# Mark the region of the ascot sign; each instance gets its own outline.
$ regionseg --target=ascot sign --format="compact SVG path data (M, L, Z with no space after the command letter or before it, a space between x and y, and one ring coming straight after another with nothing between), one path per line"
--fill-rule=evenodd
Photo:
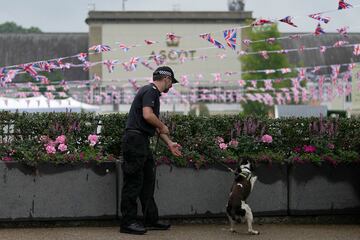
M194 60L195 54L196 54L196 50L191 50L187 51L181 50L169 50L171 51L164 50L160 50L158 53L154 51L152 51L150 55L149 60L153 60L154 58L154 56L160 56L161 59L165 61L167 60L174 61L185 58L186 59Z

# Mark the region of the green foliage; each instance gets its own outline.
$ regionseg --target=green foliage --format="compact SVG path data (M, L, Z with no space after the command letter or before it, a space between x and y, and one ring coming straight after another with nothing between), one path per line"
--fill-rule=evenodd
M281 45L277 42L270 44L264 41L258 41L261 40L280 37L280 34L277 28L277 25L273 24L255 28L250 28L245 32L245 36L254 42L250 46L248 51L252 52L281 50L282 49ZM291 67L286 56L279 54L269 54L269 58L265 59L258 54L246 55L241 57L242 66L242 70L245 71L258 70L286 68ZM273 108L258 102L247 102L242 104L245 115L250 115L267 116L270 110L271 112ZM267 74L263 72L243 74L242 78L245 80L266 79L274 79L294 76L290 73L284 75L278 71L271 74ZM290 86L290 80L286 80L272 85L276 89ZM257 87L264 87L264 83L261 81L257 81ZM251 94L256 91L250 91ZM247 82L247 86L251 85Z
M194 116L172 115L164 114L162 119L170 129L173 140L182 145L183 157L173 157L164 144L158 143L158 137L152 138L152 148L155 152L158 163L173 164L184 167L190 166L198 168L211 165L218 165L219 161L226 163L234 163L244 158L257 162L302 163L310 162L319 165L326 161L334 165L341 163L359 162L360 156L360 118L309 118L271 119L252 116L227 115L223 116ZM58 164L73 164L81 162L97 162L110 161L121 156L121 141L124 131L127 115L117 114L98 115L87 113L18 113L0 112L0 159L7 161L15 160L33 166L48 162ZM46 147L50 142L54 142L61 134L66 137L67 151L59 151L59 143L52 143L57 150L52 154L48 153ZM91 145L88 138L89 134L98 134L99 142L95 145ZM265 135L271 136L271 141L266 141ZM220 143L226 144L226 148L220 148ZM236 146L230 143L237 142ZM219 136L223 139L219 142Z
M23 27L18 25L14 22L6 22L2 24L0 24L0 33L42 33L42 31L40 29L36 27L24 28Z

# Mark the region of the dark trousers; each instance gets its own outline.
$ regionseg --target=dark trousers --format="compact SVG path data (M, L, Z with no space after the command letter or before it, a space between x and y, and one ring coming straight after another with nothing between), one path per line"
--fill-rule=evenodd
M137 200L139 197L142 206L143 218L144 224L153 223L158 220L158 210L154 199L154 195L156 171L155 163L151 152L149 148L149 138L139 132L128 131L124 134L122 147L123 153L123 161L122 165L123 175L123 184L121 198L122 225L127 225L136 222L137 214Z

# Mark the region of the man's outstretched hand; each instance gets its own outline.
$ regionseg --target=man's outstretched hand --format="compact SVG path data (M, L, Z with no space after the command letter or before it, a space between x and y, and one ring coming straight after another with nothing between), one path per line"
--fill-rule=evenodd
M181 150L181 145L179 145L179 144L175 142L172 142L168 144L169 149L173 155L178 157L182 155Z

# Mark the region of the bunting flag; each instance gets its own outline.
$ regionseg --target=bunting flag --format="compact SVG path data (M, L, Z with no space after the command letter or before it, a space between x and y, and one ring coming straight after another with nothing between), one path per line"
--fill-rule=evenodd
M314 73L316 73L321 69L319 68L321 67L318 66L314 67L314 69L310 72Z
M142 63L141 64L147 68L151 70L154 70L154 68L150 65L151 64L144 60L140 62Z
M353 53L355 56L359 56L360 54L360 44L356 44L354 47Z
M293 40L297 40L301 39L301 35L297 34L293 34L295 35L291 35L290 34L289 39Z
M118 63L118 60L105 60L103 63L107 68L110 74L111 73L114 71L115 65L116 64Z
M86 71L90 70L88 69L94 64L90 63L92 62L86 61L81 65L83 66L83 70Z
M283 68L279 70L282 72L280 73L284 74L292 72L293 71L289 68Z
M284 18L279 20L279 21L290 25L294 27L297 27L297 25L295 25L292 21L292 17L290 16L288 16Z
M321 46L319 47L320 53L325 53L326 49L327 49L326 46Z
M276 39L277 38L272 37L271 38L267 38L265 41L269 44L270 44L270 45L275 43Z
M332 46L337 47L341 47L349 43L348 41L344 41L340 40L341 41L338 41Z
M252 26L261 26L267 24L273 24L273 22L269 20L265 19L258 19L254 21L251 25Z
M306 68L299 68L298 71L298 76L300 79L304 79L306 76Z
M352 7L354 7L350 4L345 2L345 0L339 0L338 6L338 10L346 9Z
M96 53L106 52L111 51L111 47L107 45L103 45L99 44L101 45L95 45L89 48L90 51L94 51Z
M21 65L21 66L25 72L26 72L32 76L32 77L36 77L38 75L35 69L33 64L25 64Z
M236 29L228 29L230 30L226 30L223 32L224 38L228 46L234 50L236 50L236 38L237 34Z
M82 62L88 61L86 59L88 55L87 53L80 53L76 55L77 58Z
M119 48L123 50L125 52L129 51L130 48L125 45L126 44L120 43L119 46Z
M49 79L45 76L40 75L36 76L35 80L36 78L36 81L42 82L40 83L45 85L50 83Z
M326 33L325 32L322 28L320 24L319 22L315 30L314 34L318 36L319 35Z
M157 66L161 65L165 62L165 58L163 56L159 55L154 55L150 57L154 60L154 61Z
M167 33L166 36L168 40L173 41L179 38L180 38L180 36L176 36L174 33L170 32L171 33Z
M212 37L211 37L210 33L206 33L208 34L201 34L200 37L208 41L220 49L225 49L225 48L221 43L217 41Z
M252 42L252 41L248 39L244 39L242 42L245 46L249 47Z
M339 34L346 38L348 37L348 31L349 27L345 26L347 27L343 27L339 29L336 29Z
M269 56L267 51L260 51L260 53L259 53L262 57L262 58L266 60L267 59L269 59Z
M320 13L315 13L317 14L312 14L308 15L309 17L314 19L320 21L324 22L326 24L330 21L330 17L322 17Z
M149 40L144 40L147 45L151 45L159 42L156 42L158 41Z

